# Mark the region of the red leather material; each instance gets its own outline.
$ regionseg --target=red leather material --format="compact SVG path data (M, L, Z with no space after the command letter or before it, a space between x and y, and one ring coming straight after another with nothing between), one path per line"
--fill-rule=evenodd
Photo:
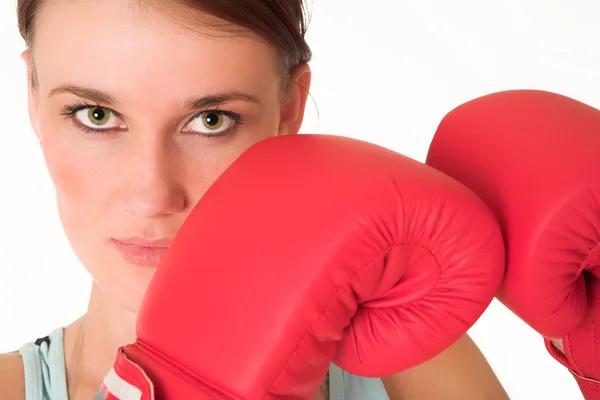
M184 223L147 292L137 324L138 342L125 347L124 354L143 368L153 382L157 400L218 398L229 399L311 399L333 361L349 372L366 376L384 376L417 365L438 354L465 333L486 309L496 292L504 274L504 247L497 221L480 199L462 185L430 167L379 146L352 139L322 135L293 135L264 140L248 149L213 184Z
M580 102L558 94L532 90L518 90L497 93L479 98L462 105L450 112L442 121L430 147L427 163L460 181L476 192L494 212L502 228L507 249L507 269L505 278L497 297L510 309L545 337L551 339L563 338L566 356L562 357L550 346L551 354L581 378L577 378L581 387L590 387L590 380L600 380L597 331L600 320L599 290L600 254L600 111ZM598 394L587 399L600 399Z
M591 341L569 343L565 348L565 354L562 353L553 346L550 340L545 339L546 348L551 355L569 370L576 381L585 399L590 400L595 400L600 399L600 381L585 377L582 375L583 371L579 367L573 356L571 345L574 345L585 351L586 350L591 353L591 357L586 357L586 360L597 360L595 349L591 351L589 350L595 346L595 342Z
M104 378L103 382L94 399L95 400L155 400L153 384L143 369L124 354L123 349L119 349L112 369Z
M590 379L584 378L574 373L573 374L583 395L585 399L590 400L600 399L600 382Z

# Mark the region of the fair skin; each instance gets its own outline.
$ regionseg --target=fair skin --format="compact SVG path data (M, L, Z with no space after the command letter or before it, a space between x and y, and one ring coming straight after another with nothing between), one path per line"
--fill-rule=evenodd
M311 76L309 67L303 64L293 71L290 91L283 94L277 54L270 45L252 36L231 35L199 25L194 32L158 13L123 6L122 0L48 2L40 9L36 23L36 38L32 50L23 54L29 73L29 108L32 125L40 141L47 166L56 189L57 202L63 226L76 254L94 279L87 313L65 329L65 359L71 400L90 400L111 366L118 346L135 341L135 316L154 269L130 264L115 249L110 240L131 237L172 238L192 208L218 176L249 146L270 136L296 134L301 127ZM411 370L382 378L391 399L508 399L485 359L474 343L466 335L436 357ZM0 356L0 392L8 393L7 400L24 398L22 363L17 353ZM222 96L218 102L190 107L190 99ZM81 125L110 130L93 133L84 131ZM35 69L38 85L33 88L31 77ZM109 94L109 98L98 98L98 91ZM327 399L325 393L318 393L315 399Z

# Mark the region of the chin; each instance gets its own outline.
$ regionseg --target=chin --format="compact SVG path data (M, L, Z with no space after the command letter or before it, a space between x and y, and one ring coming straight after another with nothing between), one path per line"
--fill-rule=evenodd
M155 269L146 267L135 266L122 261L118 263L111 263L105 264L111 266L110 270L99 271L95 273L91 271L94 280L102 291L102 295L116 305L117 307L137 314L142 306L144 295L153 276Z

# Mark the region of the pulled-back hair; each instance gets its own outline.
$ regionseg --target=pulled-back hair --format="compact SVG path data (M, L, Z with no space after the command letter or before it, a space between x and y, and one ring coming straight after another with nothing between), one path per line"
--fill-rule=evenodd
M244 28L256 34L276 48L279 55L282 72L285 78L289 77L290 72L299 65L310 61L312 53L305 39L307 24L307 15L305 5L302 0L174 0L170 2L158 2L151 0L134 0L143 5L159 5L163 9L183 6L203 12L229 23L234 27ZM20 32L29 49L34 45L35 37L35 20L40 7L45 0L18 0L17 11ZM185 19L191 29L195 28L191 19ZM218 26L222 29L228 29L232 26ZM197 23L202 24L203 20Z

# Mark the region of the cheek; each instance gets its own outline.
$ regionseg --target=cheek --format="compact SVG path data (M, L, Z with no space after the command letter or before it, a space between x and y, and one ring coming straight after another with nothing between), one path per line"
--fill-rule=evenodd
M110 225L119 220L107 211L111 192L111 183L114 187L114 171L109 171L114 163L107 162L104 147L88 143L89 139L80 137L77 133L63 127L53 126L51 122L40 119L43 131L42 148L48 170L55 187L58 212L66 235L76 256L103 292L127 309L134 312L138 310L144 293L153 273L150 269L133 268L125 264L105 243L105 233L113 233Z
M106 163L101 163L99 157L79 134L66 126L65 121L61 118L53 119L43 115L40 120L41 145L47 168L55 188L58 211L66 233L73 245L88 246L84 243L91 239L86 226L103 226L103 214L106 218L105 210L106 196L110 191L107 186L109 182L102 168L106 168Z
M47 167L57 192L59 199L77 202L77 199L85 198L86 188L85 174L82 168L78 168L77 160L72 155L72 150L62 149L54 143L45 141L42 146Z
M67 148L58 140L49 139L42 142L42 147L49 172L55 187L58 212L65 233L80 260L87 264L87 256L94 245L88 227L96 224L93 213L88 211L93 204L88 204L88 199L93 198L92 193L94 189L92 183L94 179L87 175L85 166L80 165L76 150Z
M90 205L97 206L106 188L103 187L105 180L101 179L101 165L93 154L78 144L76 140L69 140L68 135L63 135L59 132L46 129L43 136L42 148L48 170L56 190L57 198L74 210L78 207Z

